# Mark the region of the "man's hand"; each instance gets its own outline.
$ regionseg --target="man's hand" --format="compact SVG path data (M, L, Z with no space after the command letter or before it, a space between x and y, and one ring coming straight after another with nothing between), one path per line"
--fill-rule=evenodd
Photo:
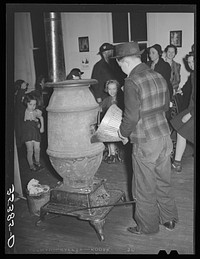
M123 144L123 145L127 144L128 140L128 138L122 136L120 130L118 130L118 133L119 137L121 140Z
M97 102L100 103L102 102L102 99L101 98L97 98Z
M188 113L182 117L182 122L185 123L192 117L190 113Z

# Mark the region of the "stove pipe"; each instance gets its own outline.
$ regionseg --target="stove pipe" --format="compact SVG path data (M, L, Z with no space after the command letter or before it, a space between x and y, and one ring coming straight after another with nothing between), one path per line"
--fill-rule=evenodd
M63 179L63 185L59 187L68 192L83 192L94 189L94 176L100 166L102 159L104 147L104 143L91 143L91 139L96 129L98 115L100 108L89 88L90 84L96 84L98 80L92 79L66 80L64 61L64 56L62 36L61 18L60 13L46 13L44 16L46 42L49 76L49 81L45 85L54 89L46 109L48 113L47 125L48 143L47 153L53 167L56 171Z
M48 65L49 81L52 82L57 82L62 81L66 79L66 75L64 57L63 38L62 34L61 13L51 12L49 13L44 13L44 18L45 36L47 52L47 59Z

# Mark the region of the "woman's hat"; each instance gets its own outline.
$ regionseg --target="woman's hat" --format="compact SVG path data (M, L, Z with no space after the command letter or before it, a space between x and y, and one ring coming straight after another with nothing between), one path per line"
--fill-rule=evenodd
M190 52L186 55L184 59L187 61L190 56L193 56L194 58L194 52L192 51Z
M122 44L115 45L115 52L112 58L121 58L126 56L139 55L143 53L145 51L143 50L140 51L139 46L137 42L127 42L125 43L120 43Z
M99 49L99 52L96 54L100 54L105 51L109 50L113 50L114 48L115 47L111 44L109 43L105 43L101 45Z
M72 75L80 77L83 73L84 74L84 72L83 72L78 68L73 68L70 72L66 79L69 80L69 79L73 79Z
M147 48L149 49L146 50L150 51L151 47L152 48L156 49L159 55L162 55L163 52L161 46L159 44L155 44L152 46Z

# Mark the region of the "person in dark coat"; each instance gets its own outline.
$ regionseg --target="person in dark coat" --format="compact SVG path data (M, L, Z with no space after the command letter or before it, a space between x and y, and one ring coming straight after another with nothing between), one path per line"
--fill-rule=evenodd
M91 77L92 79L96 79L98 82L99 83L90 86L90 89L93 94L95 98L98 103L101 103L103 99L104 99L109 95L104 91L105 87L105 84L108 80L116 78L113 70L112 67L109 62L110 57L113 55L114 46L112 44L108 43L105 43L100 46L98 54L101 56L101 60L100 60L95 64L93 68Z
M161 74L166 81L167 83L171 101L173 94L173 88L170 80L171 78L171 68L169 64L170 63L165 62L162 57L162 49L160 45L158 44L156 44L148 48L149 54L149 56L151 60L147 61L147 63L145 63L155 71Z
M170 121L172 126L177 132L177 138L175 155L175 159L172 165L176 172L180 172L182 171L181 160L186 147L186 142L187 140L192 143L194 143L194 88L195 90L194 83L194 52L190 52L186 57L189 66L193 72L191 72L191 76L192 90L190 101L188 108L183 111L180 113Z
M15 89L14 105L15 111L15 130L16 142L17 148L21 148L23 143L22 138L22 128L24 117L25 107L23 103L23 100L28 88L28 83L21 79L17 80L16 80L14 85Z
M178 105L178 111L179 113L186 109L188 106L190 102L192 90L193 86L192 88L192 72L188 77L187 81L186 82L181 89L178 90L176 94L176 98Z
M35 85L35 90L31 91L30 93L34 95L37 99L37 108L41 110L42 111L43 111L45 107L43 95L44 93L45 77L42 75L40 75L37 79Z

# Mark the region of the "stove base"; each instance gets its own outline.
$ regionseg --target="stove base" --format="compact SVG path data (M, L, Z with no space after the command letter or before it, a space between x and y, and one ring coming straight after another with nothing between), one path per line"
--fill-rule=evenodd
M118 190L112 190L108 189L105 183L105 180L99 179L95 179L92 188L88 189L84 191L80 190L74 193L63 190L62 186L56 188L51 191L50 197L50 201L46 204L40 209L40 219L36 223L37 227L45 220L45 216L50 213L61 215L72 216L76 217L81 220L85 220L89 221L90 225L94 228L97 234L100 241L103 241L105 238L103 232L103 228L107 214L111 211L115 204L121 200L123 201L126 199L124 191ZM99 206L105 206L107 207L94 208L90 208Z

